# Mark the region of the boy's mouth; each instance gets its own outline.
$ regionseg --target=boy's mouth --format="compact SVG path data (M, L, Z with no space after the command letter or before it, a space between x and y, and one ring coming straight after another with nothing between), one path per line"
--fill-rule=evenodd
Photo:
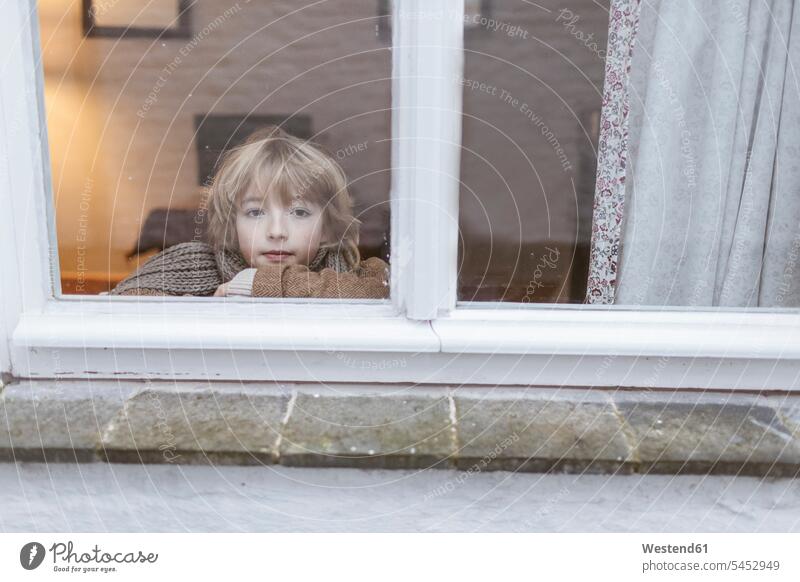
M286 251L279 251L268 251L262 254L268 259L275 261L279 261L287 258L288 257L293 256L293 253Z

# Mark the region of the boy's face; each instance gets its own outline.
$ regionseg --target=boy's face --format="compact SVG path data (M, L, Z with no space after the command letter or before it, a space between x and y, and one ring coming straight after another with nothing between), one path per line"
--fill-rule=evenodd
M289 207L283 205L278 196L265 197L260 195L247 194L237 210L236 223L238 242L241 253L249 265L256 268L271 265L308 265L316 255L321 245L323 209L313 203L296 198Z

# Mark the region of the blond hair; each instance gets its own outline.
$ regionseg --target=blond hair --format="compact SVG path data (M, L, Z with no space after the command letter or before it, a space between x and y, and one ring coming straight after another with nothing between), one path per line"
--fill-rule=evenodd
M232 149L225 154L208 192L208 239L216 249L239 250L235 224L237 211L246 193L252 188L266 196L277 195L283 204L289 206L292 200L300 198L311 201L323 209L322 229L328 240L319 249L340 252L352 269L360 263L358 247L359 220L354 217L345 174L340 165L317 145L290 135L276 126L268 126L253 133L244 144Z

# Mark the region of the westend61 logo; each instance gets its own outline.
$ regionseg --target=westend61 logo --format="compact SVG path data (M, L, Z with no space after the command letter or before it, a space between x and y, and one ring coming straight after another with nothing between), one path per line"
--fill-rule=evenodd
M53 570L57 572L79 572L83 573L98 572L104 573L115 572L117 568L111 564L137 564L155 563L159 557L158 553L128 552L120 552L112 553L103 551L97 544L87 552L75 552L73 542L69 541L66 543L56 542L46 551L44 546L37 542L30 542L24 545L20 552L20 564L27 570L33 570L40 566L45 558L48 551L52 557L53 563Z

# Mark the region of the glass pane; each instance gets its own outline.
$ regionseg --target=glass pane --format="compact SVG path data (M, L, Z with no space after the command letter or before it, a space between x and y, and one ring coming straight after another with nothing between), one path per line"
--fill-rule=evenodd
M354 0L329 0L304 6L292 0L230 3L204 0L189 3L187 38L126 36L118 38L85 36L84 2L38 1L45 80L45 96L62 290L68 294L95 294L111 290L153 256L180 243L208 243L210 249L238 252L240 260L222 264L213 253L204 255L223 284L246 267L307 265L315 273L329 267L344 275L363 274L364 261L388 260L391 100L391 49L379 35L377 3ZM143 4L94 2L96 22L122 25L133 17L126 10L143 10ZM261 203L246 218L260 221L248 240L237 224L249 189L259 190ZM225 195L234 198L223 213L206 197L222 169L228 168ZM169 294L209 295L209 280L198 283L194 269L189 269L196 287L178 285ZM163 28L167 15L155 9L141 13L147 26ZM256 157L230 153L259 132L265 149L242 147ZM294 149L285 164L269 166L279 154L280 139ZM306 215L299 201L312 206L314 229L295 227ZM226 222L220 232L213 231L212 213ZM344 171L347 189L337 186L337 165ZM377 287L367 285L363 297L381 295ZM174 19L178 2L166 2ZM360 287L343 296L362 297ZM304 295L326 297L313 288ZM251 256L241 247L249 240Z
M613 288L603 287L604 279L600 276L590 290L592 302L631 305L713 308L800 308L800 165L796 162L800 146L800 88L797 72L800 67L800 15L793 2L767 2L763 0L731 0L722 11L717 3L674 2L642 3L637 36L631 59L628 168L626 172L623 227L617 244L609 245L616 270ZM619 196L611 201L619 209Z
M531 302L582 302L585 295L596 165L596 156L608 26L608 2L585 0L571 3L569 9L553 2L534 3L521 0L485 0L479 3L481 14L467 14L465 30L464 108L460 206L461 239L458 294L460 300Z

